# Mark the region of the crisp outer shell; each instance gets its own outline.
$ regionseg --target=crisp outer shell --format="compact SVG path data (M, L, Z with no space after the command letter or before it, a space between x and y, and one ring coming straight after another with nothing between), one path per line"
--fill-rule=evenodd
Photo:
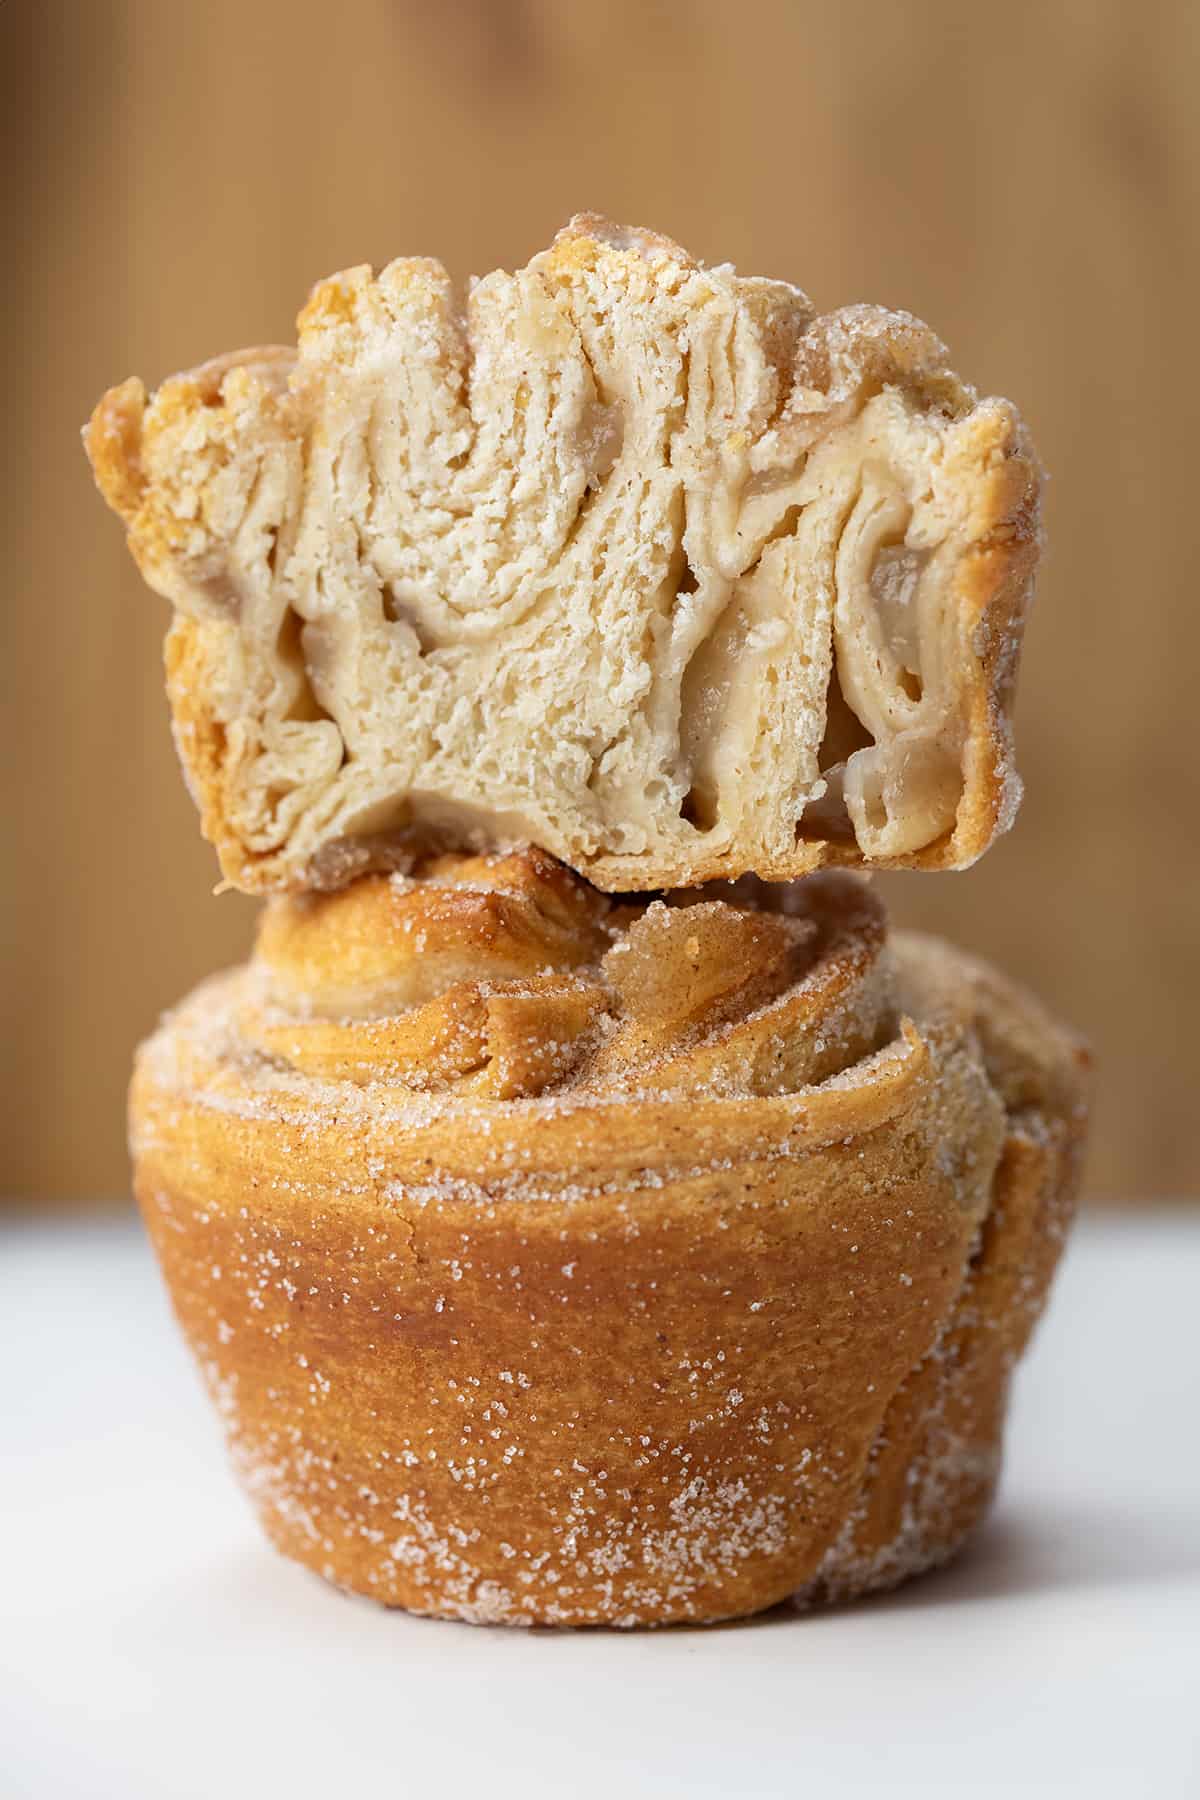
M743 1014L704 957L745 959L735 978L751 994L754 959L780 956L754 913L711 901L619 916L605 974L614 1009L667 1005L691 981L720 1026L677 1006L666 1027L623 1016L541 1089L498 1100L475 1063L422 1090L387 1041L371 1078L318 1079L253 1048L254 1034L276 1027L263 982L318 963L287 929L273 932L270 963L208 984L142 1050L130 1098L137 1192L177 1313L224 1421L236 1467L273 1543L338 1585L417 1612L484 1622L635 1625L731 1618L787 1599L843 1598L896 1582L951 1555L983 1512L996 1482L1008 1377L1041 1308L1072 1210L1085 1121L1084 1053L1029 997L939 942L872 936L871 903L845 878L820 878L795 897L796 984ZM836 1038L841 1065L789 1089L761 1048L772 1019L814 1058ZM431 914L431 958L458 956L454 934ZM561 978L547 972L504 989L546 999ZM311 1020L313 1030L376 1031L377 1022ZM680 958L655 988L653 961ZM354 893L328 920L341 933ZM402 973L403 933L385 976ZM303 1064L303 1019L289 1042Z

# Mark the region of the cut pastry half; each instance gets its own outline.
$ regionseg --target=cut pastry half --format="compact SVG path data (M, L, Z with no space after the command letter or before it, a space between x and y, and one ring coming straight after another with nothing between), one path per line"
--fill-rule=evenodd
M1018 798L1008 714L1038 547L1039 468L1016 410L1004 400L979 398L949 370L943 345L912 316L860 305L818 317L797 288L699 265L667 239L582 215L522 270L489 274L460 302L440 264L415 258L351 270L318 285L299 319L299 348L243 351L167 381L150 400L136 379L106 394L85 433L92 466L147 581L177 609L167 646L169 688L179 752L227 880L249 892L336 886L364 869L402 866L416 849L542 846L605 890L643 890L746 875L789 879L826 863L943 869L968 865L1011 820Z

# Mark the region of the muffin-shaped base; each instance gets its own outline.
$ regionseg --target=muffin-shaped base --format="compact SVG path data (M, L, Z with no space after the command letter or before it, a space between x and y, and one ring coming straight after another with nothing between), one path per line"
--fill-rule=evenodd
M630 1625L732 1618L792 1597L842 1598L892 1584L953 1554L985 1508L996 1481L1008 1377L1043 1303L1072 1204L1083 1125L1082 1051L1031 1000L941 944L901 937L886 947L877 903L848 877L803 883L780 916L758 896L603 912L544 866L512 882L513 858L440 887L375 879L267 925L259 962L200 990L142 1050L131 1097L138 1193L176 1310L225 1421L236 1465L274 1544L338 1585L417 1612L484 1622ZM352 1013L322 1011L322 967L345 970L348 921L372 952L393 943L393 967L364 971ZM481 926L438 920L501 890L508 921ZM413 1072L413 1033L439 1045L424 1086ZM422 979L417 1005L402 1007L405 957ZM529 973L510 965L532 939ZM463 982L464 952L481 974Z

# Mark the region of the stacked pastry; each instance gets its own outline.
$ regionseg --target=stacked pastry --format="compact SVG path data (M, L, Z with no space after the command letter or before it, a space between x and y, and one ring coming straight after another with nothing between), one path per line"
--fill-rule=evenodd
M1016 413L961 384L925 326L872 307L817 317L797 289L698 266L669 241L582 217L521 272L487 276L460 305L438 264L407 260L322 283L301 315L299 347L230 356L146 393L133 381L104 397L86 433L93 466L148 581L175 605L166 661L178 748L228 882L267 896L253 961L197 990L140 1051L130 1100L136 1187L179 1317L225 1421L236 1465L273 1541L338 1584L423 1613L509 1623L633 1624L730 1618L794 1596L838 1598L891 1584L950 1556L984 1512L996 1481L1008 1379L1043 1303L1073 1203L1084 1124L1084 1052L1032 999L942 943L892 933L862 875L817 868L963 867L1011 821L1017 796L1007 716L1038 544L1038 468Z

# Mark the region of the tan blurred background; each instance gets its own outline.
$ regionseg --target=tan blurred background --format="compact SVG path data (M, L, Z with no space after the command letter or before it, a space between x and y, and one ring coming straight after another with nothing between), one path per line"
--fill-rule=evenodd
M140 587L117 528L92 490L76 433L101 388L134 371L151 381L229 347L284 339L312 280L348 264L410 252L439 255L457 277L523 262L573 211L590 207L671 233L701 257L799 281L824 307L865 297L912 309L936 325L968 377L1021 403L1052 473L1049 556L1027 645L1018 738L1029 795L1016 830L967 876L893 878L892 908L997 958L1091 1034L1102 1062L1091 1192L1117 1198L1200 1195L1198 876L1196 447L1200 429L1195 322L1200 151L1200 8L1187 3L1015 0L1006 5L785 0L440 0L9 0L1 7L5 145L8 587L3 611L5 1055L2 1190L26 1201L124 1196L123 1089L133 1041L196 978L244 951L254 908L240 897L211 898L216 871L173 763L158 665L167 608Z

